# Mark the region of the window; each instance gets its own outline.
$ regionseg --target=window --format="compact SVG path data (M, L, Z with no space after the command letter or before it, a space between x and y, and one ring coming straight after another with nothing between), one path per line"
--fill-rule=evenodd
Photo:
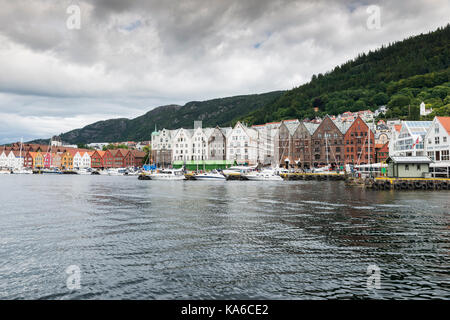
M405 165L405 171L409 171L409 165Z
M417 171L420 171L421 167L421 166L419 163L417 166Z
M440 141L439 137L435 137L435 144L439 144L439 139Z
M443 143L446 143L447 141L447 137L443 137Z
M443 161L448 160L446 161L450 160L449 155L449 150L442 150L442 155L441 153L442 159Z

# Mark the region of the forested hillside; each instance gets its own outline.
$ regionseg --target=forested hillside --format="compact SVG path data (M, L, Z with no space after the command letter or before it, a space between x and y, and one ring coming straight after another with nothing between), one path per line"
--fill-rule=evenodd
M418 35L365 54L365 53L325 74L314 75L309 83L300 86L286 92L276 101L250 113L240 119L247 122L256 124L291 118L311 118L328 114L339 114L348 110L355 111L366 109L374 109L382 105L388 105L390 110L386 117L417 118L418 106L423 101L435 110L434 114L445 115L450 115L450 93L449 78L450 56L450 24L431 33ZM314 112L314 107L320 108L318 113Z

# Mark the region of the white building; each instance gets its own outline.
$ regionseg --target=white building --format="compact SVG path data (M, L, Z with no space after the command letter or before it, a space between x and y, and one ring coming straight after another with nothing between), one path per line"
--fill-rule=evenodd
M206 133L208 140L208 160L226 160L226 153L227 147L226 138L227 134L233 129L231 127L221 128L217 127L209 129Z
M191 160L197 161L202 160L208 160L208 138L206 134L205 135L205 131L210 131L207 129L203 130L202 127L197 127L197 128L193 130L191 139L192 147L192 151Z
M23 167L25 153L23 152L22 151L22 156L20 155L20 151L7 151L3 150L0 154L0 168L11 168L9 169L15 168L19 168Z
M448 162L450 165L450 117L435 117L425 137L425 145L426 155L431 159L436 162Z
M278 132L282 122L273 122L262 125L255 125L250 127L258 132L258 148L257 146L258 152L257 162L266 165L275 165L277 161L278 141ZM285 122L294 122L298 125L298 120L285 120Z
M192 129L188 129L180 128L174 132L172 139L172 143L173 151L172 161L189 161L193 160L195 149L194 151L193 143L192 139L194 130Z
M152 160L155 163L159 166L163 166L163 167L172 163L173 147L174 146L173 141L173 137L177 130L173 130L163 129L159 131L155 130L152 134L151 140Z
M235 161L239 164L243 164L254 165L258 163L258 131L254 129L250 128L246 126L240 122L237 123L232 130L230 130L226 138L227 147L226 154L227 160Z
M77 152L73 158L73 167L82 169L91 168L91 157L88 152Z
M431 113L432 112L432 108L428 109L426 109L426 106L424 102L423 101L420 105L420 116L425 116Z
M424 143L425 137L432 123L431 121L402 121L400 129L398 125L394 125L394 130L392 131L391 138L389 142L389 156L425 156L425 150Z

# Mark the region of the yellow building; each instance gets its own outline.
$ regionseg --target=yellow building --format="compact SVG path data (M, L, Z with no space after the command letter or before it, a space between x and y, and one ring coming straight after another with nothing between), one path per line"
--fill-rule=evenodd
M69 151L65 152L61 155L61 168L64 170L73 170L73 156L71 152Z
M44 167L44 156L40 153L42 152L29 152L30 157L31 155L32 164L32 168L34 168L39 169Z

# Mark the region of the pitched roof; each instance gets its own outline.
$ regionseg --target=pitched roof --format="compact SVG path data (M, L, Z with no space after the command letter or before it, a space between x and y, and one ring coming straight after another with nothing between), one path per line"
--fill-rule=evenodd
M450 133L450 117L437 117L438 120L441 124L446 130L449 135Z

